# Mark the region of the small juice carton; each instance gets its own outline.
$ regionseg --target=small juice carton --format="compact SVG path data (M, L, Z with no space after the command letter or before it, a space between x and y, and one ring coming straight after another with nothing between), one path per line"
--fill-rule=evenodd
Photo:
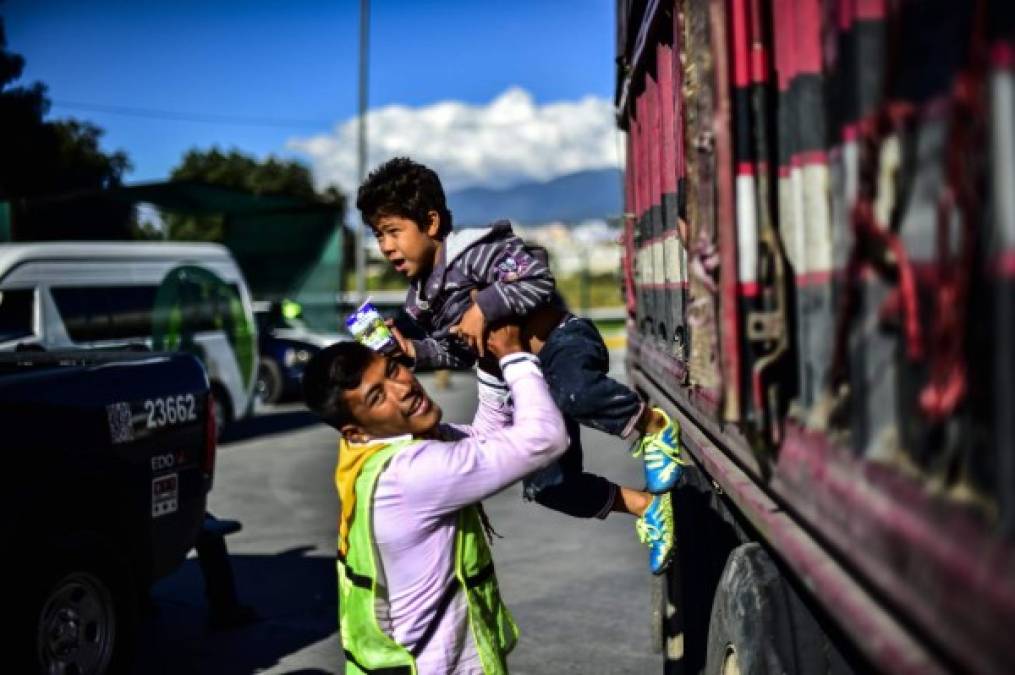
M346 325L355 340L375 351L389 354L398 351L398 344L378 310L372 304L369 298L345 319Z

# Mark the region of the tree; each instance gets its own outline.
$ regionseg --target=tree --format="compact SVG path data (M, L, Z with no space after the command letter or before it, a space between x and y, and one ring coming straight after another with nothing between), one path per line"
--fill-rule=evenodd
M14 86L24 70L24 57L8 51L3 21L0 17L0 149L0 200L13 202L15 215L14 220L19 238L62 234L68 226L77 231L94 221L99 228L115 228L125 225L130 216L130 207L94 200L69 207L59 200L26 199L64 195L73 191L105 189L119 185L123 174L131 166L124 152L104 153L100 148L101 129L91 123L74 120L43 121L50 108L45 86L38 82L25 86ZM124 222L113 223L110 218Z
M309 169L296 161L286 161L271 157L261 162L236 150L224 152L216 148L206 151L192 149L185 154L182 161L169 175L172 181L198 181L214 185L241 190L259 195L272 195L294 197L307 201L333 205L344 213L345 197L335 186L329 186L320 192L315 190ZM200 216L166 213L164 219L169 229L169 238L181 240L222 241L225 233L223 216Z

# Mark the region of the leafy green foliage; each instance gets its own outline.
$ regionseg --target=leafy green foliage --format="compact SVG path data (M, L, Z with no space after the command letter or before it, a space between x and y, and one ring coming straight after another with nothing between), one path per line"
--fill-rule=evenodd
M76 204L74 208L63 207L58 201L48 202L36 200L32 209L21 199L64 194L72 191L102 189L119 185L123 174L131 166L124 152L105 153L100 149L101 129L93 124L76 120L44 121L50 105L44 84L39 83L23 86L16 85L24 70L24 58L8 51L3 21L0 17L0 164L0 200L13 201L15 212L14 220L20 238L46 238L64 233L63 224L74 223L70 227L84 228L92 221L107 229L116 227L115 221L127 222L131 214L128 207L95 203Z
M624 303L619 275L614 273L599 273L586 275L576 274L558 277L556 280L558 292L562 295L569 307L574 311L580 311L587 302L587 308L620 306Z
M345 209L345 196L334 186L329 186L320 192L315 190L309 169L298 162L282 160L272 157L261 161L235 150L226 152L213 148L207 151L192 149L185 154L181 162L170 174L172 181L197 181L213 185L241 190L259 195L274 195L294 197L307 201L335 205L340 211ZM196 215L167 213L163 216L169 229L169 238L178 240L223 241L225 224L222 215Z

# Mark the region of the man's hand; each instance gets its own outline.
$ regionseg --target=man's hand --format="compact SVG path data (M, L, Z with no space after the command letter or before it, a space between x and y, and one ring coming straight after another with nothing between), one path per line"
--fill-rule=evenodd
M481 357L485 356L485 348L486 320L478 304L474 302L463 314L461 321L450 329L451 334L456 335Z
M503 323L490 330L486 345L490 353L498 360L507 355L523 351L521 340L521 332L519 326L515 323Z
M393 319L387 319L385 322L395 339L400 351L406 356L414 360L415 358L415 350L414 345L411 340L405 338L398 328L396 327Z

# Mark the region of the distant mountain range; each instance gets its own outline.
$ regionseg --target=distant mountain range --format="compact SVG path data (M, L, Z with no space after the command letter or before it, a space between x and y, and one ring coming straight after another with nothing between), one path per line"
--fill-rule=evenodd
M554 221L574 222L595 218L606 218L620 216L622 209L622 185L621 172L615 168L577 172L542 183L525 183L506 189L470 188L448 194L448 205L453 214L454 225L463 227L484 225L501 218L508 218L523 224L539 224Z

